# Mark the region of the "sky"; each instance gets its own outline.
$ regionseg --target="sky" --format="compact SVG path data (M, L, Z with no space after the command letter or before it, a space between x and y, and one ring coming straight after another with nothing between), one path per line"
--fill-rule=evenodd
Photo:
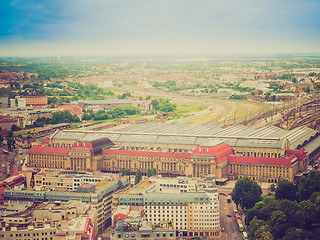
M173 55L189 56L206 55L232 55L243 54L247 55L274 54L320 53L320 0L170 0L0 0L0 56L88 56Z

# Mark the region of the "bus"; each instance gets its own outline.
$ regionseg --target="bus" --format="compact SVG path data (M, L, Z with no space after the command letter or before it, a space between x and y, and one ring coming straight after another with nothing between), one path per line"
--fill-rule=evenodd
M248 236L246 232L243 232L243 240L247 240L248 238Z
M237 219L238 227L239 227L239 231L242 232L244 231L244 228L242 223L240 219Z

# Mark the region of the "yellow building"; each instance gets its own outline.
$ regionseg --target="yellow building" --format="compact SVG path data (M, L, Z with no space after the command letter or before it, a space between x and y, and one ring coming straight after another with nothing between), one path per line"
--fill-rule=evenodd
M48 100L47 96L41 95L37 95L39 96L26 96L22 97L26 100L26 106L37 106L46 105L48 104Z

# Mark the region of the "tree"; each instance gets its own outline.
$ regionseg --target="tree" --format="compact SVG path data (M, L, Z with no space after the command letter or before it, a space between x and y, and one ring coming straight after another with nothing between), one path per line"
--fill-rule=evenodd
M259 227L255 234L255 238L253 239L262 240L274 240L274 238L272 234L269 226L268 225L264 225L260 227Z
M270 227L272 233L275 238L278 239L286 234L285 233L285 232L287 228L286 220L287 222L287 217L285 213L279 210L272 212L270 219L268 220L268 224Z
M176 104L169 103L171 102L167 99L160 99L159 104L159 110L165 112L172 112L176 110Z
M238 179L232 192L232 198L234 202L238 205L240 204L240 206L244 209L252 208L255 204L257 202L261 201L261 197L262 191L260 186L254 181L247 177L242 178Z
M302 89L304 92L309 94L311 90L309 86L305 88L302 88Z
M147 177L150 177L156 175L157 173L155 168L151 169L148 168L147 173Z
M142 173L140 169L137 169L136 175L135 178L135 185L139 183L141 181L142 177Z
M297 196L299 201L301 201L309 199L313 192L320 192L320 171L316 170L312 170L307 176L301 176L298 182L298 189Z
M159 108L159 101L156 99L152 99L151 103L152 107L154 110L158 110Z
M305 224L307 228L310 228L312 224L318 221L319 221L320 206L312 202L311 199L310 199L300 202L300 205L304 214L305 218Z
M122 176L130 176L130 169L126 168L122 168L121 171Z
M14 124L11 126L11 130L12 132L16 131L20 131L21 129L21 128Z
M318 239L319 235L313 234L310 232L306 231L306 230L293 227L292 227L287 230L286 235L280 240L297 240Z
M265 221L261 220L256 217L254 217L252 221L250 223L248 228L249 230L249 235L251 239L256 239L256 233L260 227L264 226L266 225Z
M9 131L8 134L7 138L6 138L8 150L10 151L14 151L13 150L15 147L15 142L12 131Z
M281 210L287 217L287 222L290 226L294 226L299 228L303 227L303 226L305 222L305 217L301 207L296 201L290 201L286 199L284 199L279 201L279 210Z
M294 183L290 182L286 179L282 180L280 180L277 184L277 186L275 192L275 197L280 200L283 199L287 199L293 201L297 199L296 194L298 190L297 186Z
M271 184L270 188L270 192L274 193L276 189L276 188L275 184Z

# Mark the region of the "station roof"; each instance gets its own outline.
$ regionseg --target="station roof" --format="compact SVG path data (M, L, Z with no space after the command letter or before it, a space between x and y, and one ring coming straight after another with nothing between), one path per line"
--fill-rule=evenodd
M310 139L311 138L319 134L319 132L310 128L302 126L303 127L298 127L287 132L284 137L288 138L289 141L292 147L290 148L295 149L300 145L301 146L302 146L307 143Z
M135 151L121 150L107 149L103 149L103 154L125 155L134 156L142 156L159 157L178 158L185 158L189 159L191 155L190 153L183 153L165 152L161 152L143 151Z
M320 135L318 136L312 141L306 144L304 147L307 153L311 153L318 148L320 148Z
M58 132L51 137L54 139L75 139L73 140L107 137L113 142L134 142L160 144L175 144L199 146L208 144L211 141L222 141L227 143L231 146L278 148L282 148L286 138L290 144L290 149L295 149L302 146L320 133L307 127L299 127L289 131L273 126L264 127L259 129L254 129L240 125L231 126L224 129L216 126L207 124L197 127L192 127L179 123L164 124L160 125L155 123L148 122L114 129L110 128L100 131L70 130L65 130Z

